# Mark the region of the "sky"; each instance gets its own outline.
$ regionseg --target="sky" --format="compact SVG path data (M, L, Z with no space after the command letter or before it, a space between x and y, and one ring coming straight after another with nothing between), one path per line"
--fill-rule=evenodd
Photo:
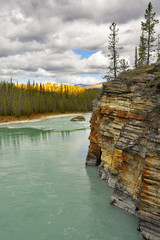
M103 77L107 72L109 61L107 57L108 53L108 37L110 33L109 26L115 21L119 30L119 45L124 48L119 52L120 58L125 58L129 63L131 67L134 65L134 56L135 46L138 46L141 32L141 21L144 21L144 13L149 1L143 0L49 0L0 0L1 11L0 12L0 81L8 81L12 78L14 82L21 82L26 83L29 79L38 83L50 82L60 84L94 84L104 81ZM156 13L156 18L160 20L160 0L152 0L153 9ZM156 34L160 33L160 22L156 27Z

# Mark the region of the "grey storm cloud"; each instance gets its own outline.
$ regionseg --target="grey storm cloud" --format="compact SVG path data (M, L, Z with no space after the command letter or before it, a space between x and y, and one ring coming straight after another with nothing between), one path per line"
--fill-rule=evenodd
M91 19L97 22L102 22L104 23L112 21L120 22L129 21L133 19L137 19L141 17L149 1L141 0L129 1L123 0L119 1L119 0L78 0L31 0L28 1L24 0L14 0L8 2L13 2L21 8L26 17L29 16L35 16L35 14L37 18L46 18L54 16L60 17L62 19L66 21L73 21L79 19ZM156 10L160 12L158 0L153 0L152 2Z
M98 74L106 74L108 64L107 53L107 41L109 33L109 27L113 21L117 22L119 29L119 44L124 47L120 54L133 64L134 55L134 47L138 44L139 40L141 20L143 19L145 10L149 2L145 0L126 1L128 0L44 0L0 0L1 5L0 20L0 71L1 79L9 80L12 76L15 80L26 79L39 79L47 81L47 79L59 82L73 83L74 81L80 82L93 83L99 80L93 75ZM86 59L82 59L80 55L75 54L72 49L77 49L98 51ZM159 0L153 0L152 2L156 17L160 19L160 5Z

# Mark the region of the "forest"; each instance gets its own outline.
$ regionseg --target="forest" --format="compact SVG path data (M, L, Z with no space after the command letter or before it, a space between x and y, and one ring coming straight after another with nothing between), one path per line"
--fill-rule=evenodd
M92 100L99 96L101 90L97 89L80 89L80 87L69 86L67 85L53 86L53 89L46 88L42 85L33 84L31 85L28 81L28 85L21 85L15 84L11 82L0 82L0 116L17 116L15 117L24 116L29 116L33 114L46 113L54 113L77 112L87 112L92 110ZM54 90L56 86L56 90Z

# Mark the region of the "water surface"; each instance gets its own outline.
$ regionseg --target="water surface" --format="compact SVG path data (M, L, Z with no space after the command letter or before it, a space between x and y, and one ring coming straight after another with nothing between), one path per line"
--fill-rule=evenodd
M139 234L136 230L139 221L134 217L110 205L109 200L112 193L111 189L107 188L105 182L100 180L96 173L96 167L85 167L85 160L89 144L88 137L90 132L89 127L89 122L90 114L85 114L86 122L70 122L70 116L50 119L44 121L12 124L0 128L0 235L2 240L100 240L140 240Z

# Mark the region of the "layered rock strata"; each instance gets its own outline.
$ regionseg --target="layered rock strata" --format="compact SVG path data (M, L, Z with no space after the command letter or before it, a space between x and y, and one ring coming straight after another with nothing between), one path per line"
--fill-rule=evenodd
M112 204L127 211L132 214L134 214L140 219L138 228L141 234L145 239L152 240L160 240L160 63L155 66L151 67L147 73L139 74L139 77L132 71L122 75L116 80L109 81L103 84L103 91L98 100L94 102L94 107L91 122L90 146L86 160L86 165L99 165L98 172L102 179L106 179L108 186L115 188L110 200Z

